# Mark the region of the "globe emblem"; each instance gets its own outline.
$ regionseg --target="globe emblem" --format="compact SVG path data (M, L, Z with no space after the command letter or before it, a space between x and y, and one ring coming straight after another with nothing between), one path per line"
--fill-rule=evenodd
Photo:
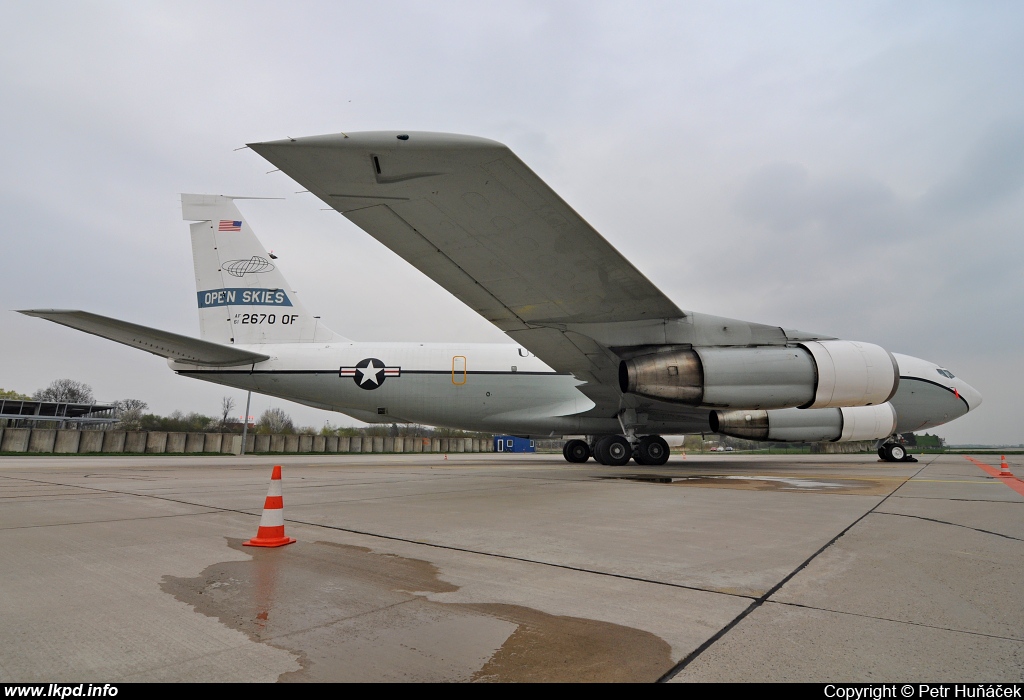
M274 270L274 265L264 258L253 255L250 259L231 260L223 264L222 269L235 277L242 277L247 274L265 272Z

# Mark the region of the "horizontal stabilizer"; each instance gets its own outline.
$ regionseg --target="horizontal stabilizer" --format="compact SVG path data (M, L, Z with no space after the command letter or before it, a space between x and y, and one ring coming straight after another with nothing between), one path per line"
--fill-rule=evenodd
M123 321L79 310L40 309L18 311L26 315L41 318L180 362L199 365L228 366L250 364L267 360L269 356Z

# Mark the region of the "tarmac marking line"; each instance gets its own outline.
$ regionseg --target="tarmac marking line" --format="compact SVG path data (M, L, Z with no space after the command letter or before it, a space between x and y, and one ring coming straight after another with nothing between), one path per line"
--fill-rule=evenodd
M1024 497L1024 482L1014 476L999 476L999 470L969 456L965 455L965 459L973 463L987 473L996 478L1007 486Z

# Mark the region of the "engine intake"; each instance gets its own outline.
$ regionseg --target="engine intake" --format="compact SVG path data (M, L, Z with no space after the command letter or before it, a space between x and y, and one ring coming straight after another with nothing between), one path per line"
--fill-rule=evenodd
M727 408L774 409L795 407L810 408L877 405L888 401L897 391L899 380L898 365L890 353L877 345L848 341L814 341L791 347L777 346L700 348L659 352L622 361L619 368L619 383L622 391L669 402Z

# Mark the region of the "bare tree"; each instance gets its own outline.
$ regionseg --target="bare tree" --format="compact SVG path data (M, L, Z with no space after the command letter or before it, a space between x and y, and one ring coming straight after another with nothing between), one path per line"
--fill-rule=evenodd
M222 399L222 419L221 421L222 427L226 427L230 423L228 419L235 405L233 398L225 395Z
M42 401L54 401L72 403L82 403L86 404L94 402L93 392L89 385L69 379L59 379L53 381L49 386L34 393L32 399Z

